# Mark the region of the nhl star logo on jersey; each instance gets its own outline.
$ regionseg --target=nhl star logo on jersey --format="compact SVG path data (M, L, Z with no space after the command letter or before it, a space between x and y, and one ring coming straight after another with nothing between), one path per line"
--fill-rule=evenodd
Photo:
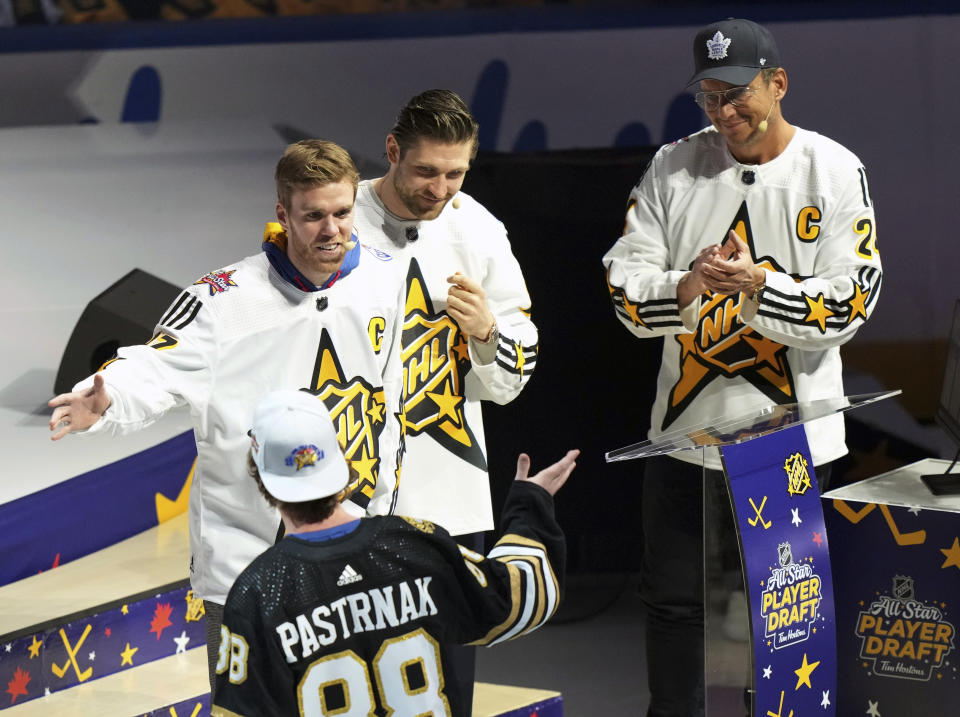
M223 271L212 272L200 278L194 285L201 285L206 284L210 292L210 296L225 292L231 287L237 286L231 277L235 270Z
M725 38L722 33L718 30L712 38L706 41L708 52L708 59L715 60L719 60L727 57L727 50L731 42L731 38Z
M361 581L363 579L361 575L354 570L348 563L344 568L339 577L336 584L340 587Z

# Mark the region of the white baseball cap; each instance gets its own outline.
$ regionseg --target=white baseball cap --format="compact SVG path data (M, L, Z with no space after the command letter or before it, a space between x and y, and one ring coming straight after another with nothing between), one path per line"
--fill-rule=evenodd
M276 499L286 502L302 502L326 497L336 494L347 485L349 474L348 467L337 440L336 431L328 411L322 400L311 394L296 390L279 390L267 394L255 408L252 428L250 432L252 454L264 486Z

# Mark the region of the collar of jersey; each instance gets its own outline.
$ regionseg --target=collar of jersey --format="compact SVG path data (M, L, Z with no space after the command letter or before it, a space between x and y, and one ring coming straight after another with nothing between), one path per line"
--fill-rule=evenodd
M301 533L291 533L286 537L294 537L311 542L319 542L333 539L341 537L354 531L360 524L360 517L347 523L336 526L331 528Z
M274 268L283 279L301 291L306 292L314 292L328 289L338 280L346 276L359 264L360 256L360 247L355 231L351 237L356 246L346 252L341 267L320 286L316 286L300 272L291 262L286 252L287 242L287 234L277 222L268 222L265 228L262 249L266 254L269 261Z
M369 186L369 195L382 212L384 218L398 227L403 230L412 227L419 229L425 220L414 218L410 219L401 217L396 214L386 207L379 195L377 193L372 181Z

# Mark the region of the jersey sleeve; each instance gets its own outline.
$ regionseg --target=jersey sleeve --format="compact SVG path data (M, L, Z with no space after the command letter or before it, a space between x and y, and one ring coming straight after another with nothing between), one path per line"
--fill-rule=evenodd
M217 343L214 317L195 291L188 289L181 293L157 324L153 337L145 345L120 347L115 358L100 368L111 403L105 414L90 428L88 432L129 433L150 425L172 408L183 404L198 405L206 401L210 390L213 367L216 361ZM79 390L93 385L93 375L77 384L73 390Z
M234 609L228 597L221 626L220 649L216 672L214 703L211 708L211 717L269 717L273 715L298 714L297 706L291 701L296 693L291 672L282 653L261 624L253 624Z
M677 286L685 271L668 269L670 261L665 214L657 187L657 166L663 150L661 149L630 194L627 207L624 234L603 257L607 286L617 317L630 332L640 337L654 337L689 332L696 324L696 312L700 302L694 301L681 312L677 298Z
M533 631L549 619L558 609L563 588L566 554L563 534L554 517L552 497L543 489L530 482L514 481L503 510L499 539L486 557L459 545L463 561L458 572L471 621L463 625L457 641L479 645L493 645Z
M876 243L876 221L867 186L865 171L851 166L836 197L836 207L829 207L825 200L823 212L831 218L823 223L796 228L806 241L817 241L818 245L813 276L796 277L766 268L766 288L760 293L759 301L745 301L741 314L743 321L765 336L790 347L802 349L823 349L840 345L849 340L872 313L877 302L882 280L882 266Z
M494 316L499 332L499 337L494 350L471 340L469 346L472 369L467 384L467 397L479 400L491 400L503 405L518 396L536 368L539 349L537 329L531 318L531 301L520 266L513 254L503 225L496 221L496 227L489 239L490 254L486 258L486 272L481 283L490 309Z

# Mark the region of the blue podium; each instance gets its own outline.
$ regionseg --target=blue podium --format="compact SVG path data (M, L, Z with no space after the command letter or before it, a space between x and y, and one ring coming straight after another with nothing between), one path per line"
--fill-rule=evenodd
M790 717L847 714L838 710L837 622L830 554L823 510L803 424L899 394L899 390L774 406L755 413L716 420L606 453L608 462L707 448L719 449L727 491L704 485L705 707L709 717L741 717L745 714L767 717ZM718 549L732 509L740 558L740 585L730 584L731 576L718 569Z

